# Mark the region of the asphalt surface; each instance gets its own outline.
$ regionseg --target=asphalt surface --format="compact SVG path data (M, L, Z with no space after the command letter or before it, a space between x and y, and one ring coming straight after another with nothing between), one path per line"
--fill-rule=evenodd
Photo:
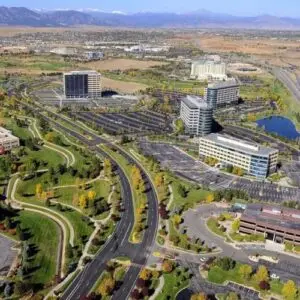
M106 267L106 263L111 259L121 256L125 256L131 259L132 264L125 276L124 282L114 294L112 298L118 300L127 299L138 277L140 271L146 263L149 256L151 254L155 239L158 222L158 202L154 188L146 173L141 169L141 174L145 182L146 194L148 201L148 209L147 228L144 233L143 240L140 244L133 244L128 241L134 224L134 214L133 199L130 184L124 172L117 164L114 160L110 158L120 179L122 196L124 211L115 231L112 236L94 258L75 279L62 296L61 299L67 300L80 299L88 294ZM96 154L106 157L108 155L96 146L100 144L110 144L107 141L88 131L84 131L73 122L67 119L60 117L66 122L78 129L86 135L92 137L90 139L64 126L51 118L43 115L40 110L23 103L25 105L41 116L56 128L76 138L84 144ZM119 149L119 152L131 163L135 163L141 168L141 166L136 162L126 153ZM59 114L54 117L60 118Z
M152 156L158 161L159 161L162 168L169 169L182 178L194 182L212 190L227 189L232 189L246 191L252 199L274 202L280 204L285 201L291 201L289 200L299 201L300 197L300 188L284 187L274 184L268 182L251 180L246 178L242 178L223 173L218 169L210 167L181 151L177 148L169 144L163 143L154 143L141 141L139 145L142 151L145 155Z
M5 237L0 235L0 276L6 276L9 271L10 267L17 254L17 251L11 249L16 243L9 239Z

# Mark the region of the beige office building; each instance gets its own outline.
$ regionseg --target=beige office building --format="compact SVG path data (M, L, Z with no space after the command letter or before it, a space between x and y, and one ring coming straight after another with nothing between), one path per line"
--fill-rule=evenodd
M10 131L2 127L0 127L0 147L6 152L11 151L11 150L20 146L19 138L12 135Z

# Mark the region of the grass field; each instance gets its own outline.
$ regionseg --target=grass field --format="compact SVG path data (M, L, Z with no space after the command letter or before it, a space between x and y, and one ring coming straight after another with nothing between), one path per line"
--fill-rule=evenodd
M32 261L30 263L30 268L32 268L32 272L29 281L32 283L39 285L39 284L43 285L49 283L54 279L56 272L56 265L58 244L59 240L58 229L57 225L51 220L39 214L25 211L21 211L18 219L19 219L22 229L27 229L30 234L29 243L35 245L37 251L36 255L32 257Z
M189 285L189 283L188 274L181 269L181 272L179 276L176 272L176 270L169 274L164 274L164 285L162 290L155 299L158 300L172 299L176 299L176 297L177 293Z
M209 193L210 192L200 189L196 189L191 185L183 181L176 178L172 178L172 183L171 183L173 191L174 197L173 203L171 204L171 208L176 208L184 206L185 207L191 207L191 208L198 203L204 202L206 197ZM178 192L178 188L180 184L186 186L188 191L186 198L183 198Z

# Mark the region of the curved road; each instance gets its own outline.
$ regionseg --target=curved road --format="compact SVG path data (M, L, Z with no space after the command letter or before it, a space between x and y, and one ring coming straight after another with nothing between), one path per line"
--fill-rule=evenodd
M131 260L132 264L125 276L123 283L115 292L112 298L117 300L126 299L128 298L141 270L145 265L154 245L158 222L158 201L155 190L150 179L139 163L135 161L125 152L120 149L118 149L125 158L131 163L135 163L141 170L142 176L145 182L146 194L148 201L148 209L147 228L144 233L143 240L140 244L133 244L128 241L134 224L134 210L130 184L123 170L117 164L114 160L110 158L116 171L120 178L122 199L124 203L124 211L115 231L112 236L94 258L75 279L65 292L61 299L67 300L80 299L88 294L103 271L105 270L106 264L110 259L120 256L128 256ZM22 102L21 104L38 114L58 129L78 139L96 154L107 157L106 153L96 146L100 144L107 144L115 147L115 146L89 131L85 130L66 118L48 111L48 113L67 122L74 128L76 128L92 139L88 139L79 133L64 126L51 118L44 116L38 108L35 108L28 104Z

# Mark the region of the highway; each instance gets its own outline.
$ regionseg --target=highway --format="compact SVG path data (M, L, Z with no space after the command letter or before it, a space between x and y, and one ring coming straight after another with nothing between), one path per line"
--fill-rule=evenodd
M75 279L62 296L61 299L66 300L80 299L88 295L93 286L105 269L107 262L111 259L121 256L125 256L130 258L132 264L125 276L124 282L114 294L112 298L118 300L128 299L137 279L140 271L146 263L149 256L151 254L155 239L158 223L158 199L154 188L148 176L137 162L123 150L119 149L120 153L131 163L135 163L141 170L141 174L145 182L146 194L148 201L148 209L147 228L144 233L142 242L139 244L133 244L128 241L134 224L134 214L133 199L130 184L124 172L111 157L110 159L120 179L122 199L124 203L124 211L113 235L96 255L95 257ZM25 106L49 122L54 127L74 137L84 144L96 154L106 157L109 156L96 145L103 144L111 144L97 135L84 130L73 122L49 111L46 111L57 118L61 118L64 122L68 122L72 127L77 129L84 133L83 135L59 123L55 120L42 114L40 108L35 108L26 103L20 102L23 106ZM85 138L84 134L91 137L91 139Z

